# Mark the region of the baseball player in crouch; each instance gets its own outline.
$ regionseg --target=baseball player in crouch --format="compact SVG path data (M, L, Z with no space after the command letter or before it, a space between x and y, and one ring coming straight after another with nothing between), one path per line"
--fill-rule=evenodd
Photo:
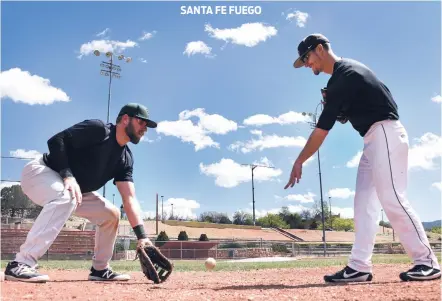
M48 249L56 238L71 214L86 218L97 225L94 254L88 280L119 281L129 280L130 276L114 272L109 265L112 256L120 219L120 210L96 191L112 179L121 195L128 219L138 239L138 248L152 244L145 233L139 204L136 198L133 180L133 156L127 144L131 142L137 144L149 128L156 128L157 123L149 119L148 110L142 104L130 103L121 108L115 124L103 122L99 120L84 120L58 133L48 140L49 152L40 157L29 162L23 169L21 183L23 192L35 203L44 207L31 228L14 261L8 263L5 272L5 280L32 282L48 282L50 277L38 273L35 268L38 260Z
M324 108L315 128L293 166L290 178L285 188L292 187L302 178L302 164L316 152L337 120L343 123L349 121L353 127L363 138L364 144L363 153L358 166L354 203L355 240L347 266L333 275L323 276L326 282L372 281L372 254L378 227L378 218L382 206L392 226L397 233L404 248L414 264L410 270L400 273L399 278L404 281L437 279L441 277L440 266L427 238L422 223L406 197L409 141L406 130L399 120L397 105L388 89L368 67L357 61L336 56L332 51L329 40L321 34L311 34L300 42L298 48L299 57L294 63L294 68L309 67L316 76L323 72L331 75L326 88L322 90L325 102Z

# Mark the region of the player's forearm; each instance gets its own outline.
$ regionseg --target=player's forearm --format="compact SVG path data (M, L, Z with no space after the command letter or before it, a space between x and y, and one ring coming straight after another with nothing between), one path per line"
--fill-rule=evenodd
M307 160L319 149L328 133L328 131L316 128L317 129L314 129L309 138L306 144L296 160L296 162L303 164L306 160Z
M138 202L135 198L131 197L130 197L126 199L123 199L123 204L125 212L128 218L129 222L132 227L132 228L138 225L144 225L143 221L141 209Z

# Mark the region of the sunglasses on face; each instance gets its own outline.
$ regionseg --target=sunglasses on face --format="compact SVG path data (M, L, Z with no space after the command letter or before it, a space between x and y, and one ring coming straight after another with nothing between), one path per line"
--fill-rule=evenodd
M138 125L140 125L142 127L147 127L147 122L144 120L140 119L136 117L131 117L131 119L135 119L137 121Z
M308 59L309 59L310 53L311 51L315 50L315 48L319 45L317 45L313 47L309 50L304 55L301 59L301 60L304 64L307 63Z

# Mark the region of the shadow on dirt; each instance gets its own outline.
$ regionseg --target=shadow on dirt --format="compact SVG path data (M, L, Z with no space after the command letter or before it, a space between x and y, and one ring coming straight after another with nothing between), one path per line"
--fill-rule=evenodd
M276 284L272 285L273 284L267 285L248 285L226 286L214 289L215 291L222 290L243 290L276 289L289 289L312 288L318 288L338 286L347 286L364 285L368 285L372 286L376 285L395 284L400 284L402 281L388 281L384 282L365 282L343 283L318 283L294 285L280 285Z

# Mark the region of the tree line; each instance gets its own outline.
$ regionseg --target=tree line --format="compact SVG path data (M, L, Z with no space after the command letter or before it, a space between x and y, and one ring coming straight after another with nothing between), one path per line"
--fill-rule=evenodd
M30 200L23 192L20 185L14 185L9 187L3 187L1 190L1 213L2 217L19 218L27 218L32 219L37 217L42 209L42 207L37 205Z
M256 219L256 225L263 227L277 227L285 229L322 229L322 207L320 201L317 199L311 209L306 209L300 212L291 212L287 206L282 207L278 213L269 213ZM5 187L1 189L1 213L3 217L33 218L37 217L42 208L31 201L23 192L20 185L14 185L10 187ZM222 224L253 225L253 218L252 214L239 210L233 214L231 219L227 213L222 213L214 211L209 211L201 213L196 220L201 222L205 222ZM324 215L325 227L327 230L350 231L354 231L354 224L353 219L349 219L341 218L339 214L333 214L330 210L328 204L324 201ZM192 219L169 215L169 217L163 216L167 220L190 220ZM381 221L379 225L391 228L390 223ZM440 232L440 227L433 232Z

